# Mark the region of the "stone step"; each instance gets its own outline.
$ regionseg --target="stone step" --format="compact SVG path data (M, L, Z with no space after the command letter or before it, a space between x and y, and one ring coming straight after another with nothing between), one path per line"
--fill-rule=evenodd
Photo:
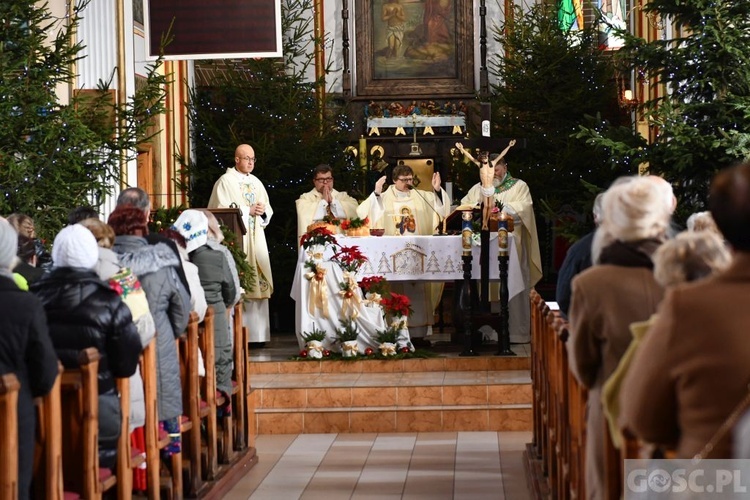
M509 431L531 429L531 412L532 392L529 370L514 370L486 371L447 371L384 373L361 372L347 373L258 374L251 378L254 394L258 434L332 432L393 432L479 430Z
M332 360L274 361L257 361L250 363L250 374L310 374L333 373L390 373L415 372L470 371L485 371L530 370L530 357L526 356L505 357L499 356L455 357L415 358L391 360L363 358L351 361Z

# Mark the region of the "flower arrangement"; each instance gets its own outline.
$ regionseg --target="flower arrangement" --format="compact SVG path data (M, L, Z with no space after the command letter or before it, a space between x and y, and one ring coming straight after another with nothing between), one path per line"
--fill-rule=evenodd
M341 222L340 226L342 230L355 229L364 227L369 225L369 217L365 217L364 220L358 217L354 217L356 218L346 219Z
M312 260L306 260L304 263L304 267L310 271L304 275L310 282L313 278L317 281L321 281L325 278L326 270L318 265L319 264Z
M300 243L306 250L313 246L319 245L324 246L331 244L336 246L338 245L333 233L324 227L318 227L302 235Z
M360 251L359 247L355 246L348 247L343 246L332 256L331 260L335 262L340 266L342 270L352 273L356 273L367 260L367 257Z
M385 298L381 302L384 312L393 316L409 316L413 311L410 303L410 299L406 296L401 294L391 293L389 298Z
M362 279L359 284L365 294L376 294L382 297L390 296L390 288L385 276L369 276Z

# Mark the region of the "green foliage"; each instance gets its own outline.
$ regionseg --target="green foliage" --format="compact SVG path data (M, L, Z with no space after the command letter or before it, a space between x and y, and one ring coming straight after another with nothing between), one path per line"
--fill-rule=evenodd
M347 318L341 322L341 326L336 330L336 335L339 341L339 342L352 341L357 340L359 335L359 331L355 321L350 318Z
M399 331L396 327L390 326L384 330L380 330L376 331L376 338L379 343L391 343L395 344L398 338Z
M46 5L25 0L8 0L0 4L0 114L3 118L0 128L0 185L4 189L0 201L0 213L23 212L33 217L40 237L50 239L66 223L68 211L80 205L100 206L120 178L120 161L135 154L134 146L140 141L149 122L146 118L161 112L164 89L158 86L165 80L154 73L161 60L149 67L149 83L130 103L122 105L114 104L107 94L107 84L99 83L100 92L93 97L74 96L69 105L60 104L56 92L57 87L73 82L74 63L79 60L83 44L74 37L82 13L88 2L84 0L74 5L71 15L62 22L51 14ZM112 134L118 119L125 125L120 134Z
M645 101L640 110L656 135L654 143L636 142L609 127L588 127L581 130L579 136L612 155L614 160L627 163L633 168L647 161L651 173L661 175L673 184L678 200L677 218L683 220L692 212L705 209L710 181L717 171L750 156L750 53L747 49L750 38L750 2L688 0L650 0L643 9L651 19L674 22L676 37L648 42L624 32L619 34L625 39L625 46L617 54L618 69L624 74L634 74L638 80L651 80L651 86L663 84L668 89L665 97Z
M312 341L322 341L326 339L326 332L323 330L321 330L314 326L312 331L308 332L303 332L301 335L305 343Z
M312 0L281 0L284 57L226 62L229 67L221 81L214 82L212 88L196 88L191 92L189 101L191 126L194 131L196 161L183 167L191 180L191 206L206 206L214 183L234 162L234 150L238 144L247 143L252 146L258 159L254 172L262 181L270 193L274 214L272 222L265 230L271 256L275 288L281 291L291 285L297 257L295 200L304 192L312 188L311 177L313 167L321 162L333 166L337 187L351 191L361 173L351 156L343 153L353 125L343 109L327 94L322 103L316 92L322 88L323 81L307 82L314 61L313 52Z
M491 89L493 136L526 139L526 148L514 147L508 154L509 169L512 175L526 181L535 199L542 200L557 214L566 210L580 215L591 202L591 197L581 190L581 178L600 186L606 186L618 176L628 172L629 166L609 163L606 152L587 144L584 139L573 137L582 123L607 119L617 122L626 118L617 104L617 92L610 59L598 49L598 32L591 27L572 34L564 32L560 27L554 3L536 4L526 11L516 6L513 19L494 28L494 38L501 43L503 51L490 60L490 67L500 83ZM565 227L569 233L583 234L589 227L567 217L565 223L576 227ZM457 160L462 168L477 168Z

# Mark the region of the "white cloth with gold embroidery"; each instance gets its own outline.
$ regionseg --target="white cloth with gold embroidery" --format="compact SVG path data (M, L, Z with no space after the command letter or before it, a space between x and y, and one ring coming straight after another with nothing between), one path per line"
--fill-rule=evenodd
M247 255L247 260L256 269L253 291L245 290L244 324L249 328L249 342L266 342L270 340L270 323L268 315L268 300L273 292L273 282L269 254L264 230L271 220L273 212L267 192L260 180L252 174L242 174L232 167L227 169L226 173L219 178L215 184L207 208L228 208L234 203L242 212L247 232L243 239L243 249ZM260 201L266 205L265 217L249 215L250 206Z

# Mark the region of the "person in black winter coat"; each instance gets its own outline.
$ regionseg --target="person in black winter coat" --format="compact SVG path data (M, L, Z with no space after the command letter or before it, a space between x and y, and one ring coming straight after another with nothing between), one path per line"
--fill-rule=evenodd
M32 464L34 447L35 417L33 398L47 394L53 385L57 375L58 360L48 333L45 314L42 305L34 295L19 289L12 278L10 267L15 258L17 245L17 234L8 222L0 217L0 333L0 374L14 373L20 382L20 390L18 398L18 499L30 498L30 487L32 476Z
M41 300L46 311L51 339L59 358L66 368L78 368L78 353L85 348L96 347L101 355L98 374L99 396L99 458L101 467L111 468L115 467L117 440L120 434L121 412L119 399L114 378L129 377L135 372L141 350L141 341L129 310L118 294L99 278L94 269L98 259L98 249L95 237L87 228L77 224L63 228L55 239L52 252L53 268L42 279L33 285L32 290Z

